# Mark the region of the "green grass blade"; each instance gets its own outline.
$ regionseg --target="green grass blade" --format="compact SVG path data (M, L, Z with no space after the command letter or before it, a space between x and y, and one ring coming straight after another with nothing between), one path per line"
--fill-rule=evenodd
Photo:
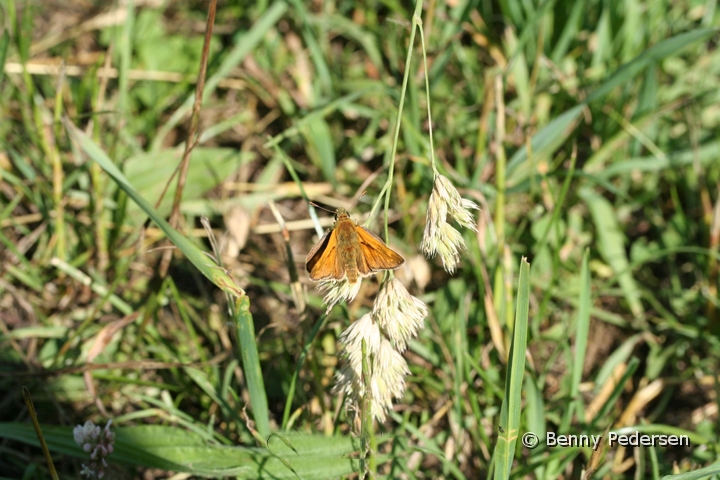
M129 315L133 312L133 308L116 295L111 293L107 287L94 281L87 275L78 269L66 262L56 257L51 259L50 264L85 286L90 287L92 291L101 296L107 296L110 303L121 312L125 315Z
M335 175L336 165L335 148L330 129L326 121L322 117L316 116L308 122L303 130L303 134L309 145L308 153L312 161L320 167L326 180L335 185L336 181Z
M720 461L703 468L692 472L674 475L667 475L661 478L663 480L695 480L706 479L714 475L720 475Z
M316 322L311 332L297 361L296 367L292 378L287 396L283 415L282 428L284 430L288 429L288 424L290 417L290 413L295 393L297 380L306 358L321 329L325 322L327 315L323 314Z
M587 248L583 256L580 277L580 295L578 306L577 321L575 325L575 341L573 362L571 366L571 381L569 393L569 403L564 413L559 431L564 433L569 431L574 413L582 414L577 410L582 408L582 399L578 397L579 387L581 381L587 347L589 331L591 302L590 291L590 276L588 264L589 251Z
M402 426L407 432L406 434L417 437L422 443L422 447L415 447L414 449L428 455L434 455L438 461L442 463L445 469L457 479L463 479L467 478L457 466L454 462L449 461L437 442L437 438L426 436L423 432L410 422L405 421L399 414L391 411L389 415L395 422Z
M574 128L574 124L578 119L585 105L581 104L568 110L555 118L542 128L531 140L531 146L534 157L544 157L556 149L565 141L567 137ZM509 175L515 172L518 167L526 163L528 153L526 148L519 148L509 161L507 167L507 174ZM514 176L513 180L518 181L520 176Z
M580 291L579 304L575 336L575 342L574 363L572 367L572 372L570 392L571 397L575 397L578 393L581 380L587 347L590 322L590 310L592 305L591 294L590 274L588 264L589 254L589 250L584 251L580 275Z
M572 125L578 118L585 105L602 98L619 86L627 83L653 63L658 62L677 53L682 49L694 43L706 40L717 33L718 29L708 28L684 33L660 42L631 61L622 66L588 96L587 101L576 106L566 111L547 124L533 137L531 142L533 155L539 157L547 155L561 145L572 131ZM508 175L527 160L527 148L519 148L508 163L507 171ZM520 178L514 178L516 182Z
M258 355L253 318L250 312L250 303L247 296L241 296L235 302L236 324L238 333L239 347L244 369L248 390L257 430L263 439L268 439L270 432L268 403Z
M712 28L700 29L680 34L660 42L639 55L631 61L623 65L604 82L588 96L586 103L591 103L602 98L617 87L625 84L631 80L643 71L649 66L677 53L686 47L694 43L706 40L718 33L718 29Z
M565 56L582 23L582 18L587 6L585 0L575 0L568 16L564 23L562 32L556 42L550 57L555 62L559 62L561 58ZM565 7L567 10L567 3Z
M4 30L0 39L0 83L1 85L4 75L4 67L10 40L9 34L7 30Z
M120 37L118 42L119 64L119 70L118 85L119 89L118 102L118 108L122 116L127 117L129 106L129 71L131 66L132 52L133 54L132 42L135 20L135 8L134 1L130 0L127 5L127 17L120 32Z
M310 15L303 2L296 0L290 0L295 12L301 21L301 26L302 36L310 53L310 56L317 71L317 75L323 90L328 93L332 90L332 79L329 66L325 60L325 56L318 41L310 27Z

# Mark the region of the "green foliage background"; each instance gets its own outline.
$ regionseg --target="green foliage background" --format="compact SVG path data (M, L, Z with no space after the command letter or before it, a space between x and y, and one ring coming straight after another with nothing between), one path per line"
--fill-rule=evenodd
M196 145L182 202L179 233L161 226L171 209L175 180L147 230L142 229L151 207L138 206L133 191L154 206L182 156L199 68L207 11L206 2L148 2L111 5L0 0L0 252L0 452L0 470L9 477L46 478L48 472L21 398L20 385L28 385L60 476L76 479L84 454L72 441L71 427L90 419L101 425L110 417L119 434L114 476L160 478L165 470L245 478L337 478L359 472L359 443L339 397L331 393L337 362L336 339L349 323L370 309L378 284L367 280L357 302L323 316L322 299L304 273L303 259L317 237L292 169L310 198L331 207L344 206L360 190L368 190L353 214L359 221L385 183L404 72L410 71L390 201L390 243L409 261L397 276L431 308L426 327L404 355L413 371L390 419L377 427L377 476L417 478L580 478L584 470L598 478L718 475L718 260L720 256L720 89L719 15L714 1L428 1L421 8L429 71L424 71L418 35L409 67L405 63L414 11L409 2L367 1L219 3ZM449 277L437 259L426 260L418 253L430 190L428 93L438 167L464 195L480 205L478 235L465 231L466 250L457 273ZM605 448L594 457L590 448L540 446L530 450L517 440L524 432L601 435L607 430L689 435L690 447ZM222 270L200 251L212 250L199 221L203 214L226 245ZM178 248L166 278L157 274L167 235ZM288 225L288 245L267 202L272 201ZM236 305L216 285L230 293L247 292Z

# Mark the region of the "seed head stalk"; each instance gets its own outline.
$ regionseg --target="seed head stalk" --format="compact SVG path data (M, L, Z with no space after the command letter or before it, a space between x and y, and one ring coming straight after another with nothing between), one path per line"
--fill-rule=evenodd
M411 31L405 65L405 70L402 83L394 134L387 180L371 211L366 223L370 222L376 213L379 206L380 199L384 196L385 200L384 204L385 210L385 241L389 242L389 229L388 225L390 194L393 182L394 168L397 152L399 134L408 82L411 69L411 62L416 29L422 30L420 27L422 24L421 16L422 10L422 0L416 0L415 9L413 16Z

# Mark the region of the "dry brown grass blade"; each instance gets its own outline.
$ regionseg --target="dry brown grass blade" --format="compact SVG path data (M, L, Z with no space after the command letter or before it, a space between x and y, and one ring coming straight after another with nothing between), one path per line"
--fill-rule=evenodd
M720 194L718 196L713 209L712 220L710 226L709 245L709 249L716 252L720 249ZM709 256L708 289L708 296L711 298L717 298L718 293L717 289L718 279L720 272L720 265L714 256ZM714 302L707 302L706 314L710 322L712 330L716 335L720 334L720 319ZM720 192L720 181L717 185L717 191Z
M291 285L292 296L297 310L300 315L305 314L306 304L306 292L300 281L294 259L290 242L290 235L283 218L274 202L270 199L269 207L279 226L286 249L286 259Z
M652 382L642 387L636 392L614 427L620 428L627 426L634 425L638 414L644 407L661 393L665 385L664 379L657 379ZM647 381L645 378L643 381Z
M140 81L149 81L175 83L187 82L192 84L196 82L195 78L190 78L185 74L176 72L152 70L130 69L127 73L129 80ZM23 64L16 62L7 62L4 67L5 74L17 75L26 72L31 75L44 76L59 76L61 72L61 66L57 64L44 62L28 62L23 71ZM64 66L64 74L68 77L85 77L91 69L91 66L73 64ZM218 84L220 88L231 90L244 90L248 87L244 80L236 78L226 78L220 80ZM109 66L103 66L95 71L95 76L102 81L119 78L119 69Z
M85 364L68 367L35 371L0 371L0 377L15 377L40 378L73 374L82 373L95 370L111 370L115 369L128 370L158 370L188 367L201 368L222 363L232 354L228 351L225 351L205 362L172 362L150 361L126 361L105 363Z
M207 69L209 50L215 18L217 4L217 0L211 0L208 11L208 15L198 78L195 100L192 111L185 149L179 169L179 174L177 186L175 193L172 212L170 216L169 223L173 228L177 228L179 218L182 195L187 178L191 153L197 143L198 134L199 116L201 107ZM163 255L159 270L159 274L161 278L165 276L169 267L173 250L168 250ZM165 190L158 201L159 203L164 196Z
M582 473L581 480L590 480L599 466L600 466L600 462L604 454L608 447L608 437L610 430L609 424L603 433L601 442L597 449L593 451L585 469Z
M96 240L98 268L101 272L105 272L108 268L110 261L107 242L105 242L108 226L103 214L104 207L104 203L101 198L95 198L95 202L94 217L96 218L94 232ZM97 192L98 197L102 195L107 180L102 174L102 169L96 162L92 162L90 167L92 180L95 185L93 192ZM109 79L108 77L101 78L97 96L95 110L100 111L104 110L106 92ZM106 53L104 61L104 68L110 68L113 48L113 44L111 44ZM91 117L86 128L86 135L92 136L94 125L94 118Z
M599 392L585 411L585 421L589 423L594 419L602 407L610 397L615 387L623 375L628 366L624 362L617 365Z

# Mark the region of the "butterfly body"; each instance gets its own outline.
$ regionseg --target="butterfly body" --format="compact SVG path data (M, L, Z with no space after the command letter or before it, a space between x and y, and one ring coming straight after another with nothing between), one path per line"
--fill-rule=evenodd
M360 248L360 242L356 231L357 225L353 224L348 215L344 212L343 217L339 215L335 225L338 247L338 260L341 264L341 270L344 270L348 280L351 283L355 283L359 275L358 266L358 261L362 261L362 252Z
M404 259L390 248L378 237L368 230L352 221L345 209L340 208L336 212L336 221L332 230L328 231L309 253L306 260L306 268L312 280L328 280L341 281L345 279L350 283L356 283L358 278L368 276L382 270L394 270L404 263Z

